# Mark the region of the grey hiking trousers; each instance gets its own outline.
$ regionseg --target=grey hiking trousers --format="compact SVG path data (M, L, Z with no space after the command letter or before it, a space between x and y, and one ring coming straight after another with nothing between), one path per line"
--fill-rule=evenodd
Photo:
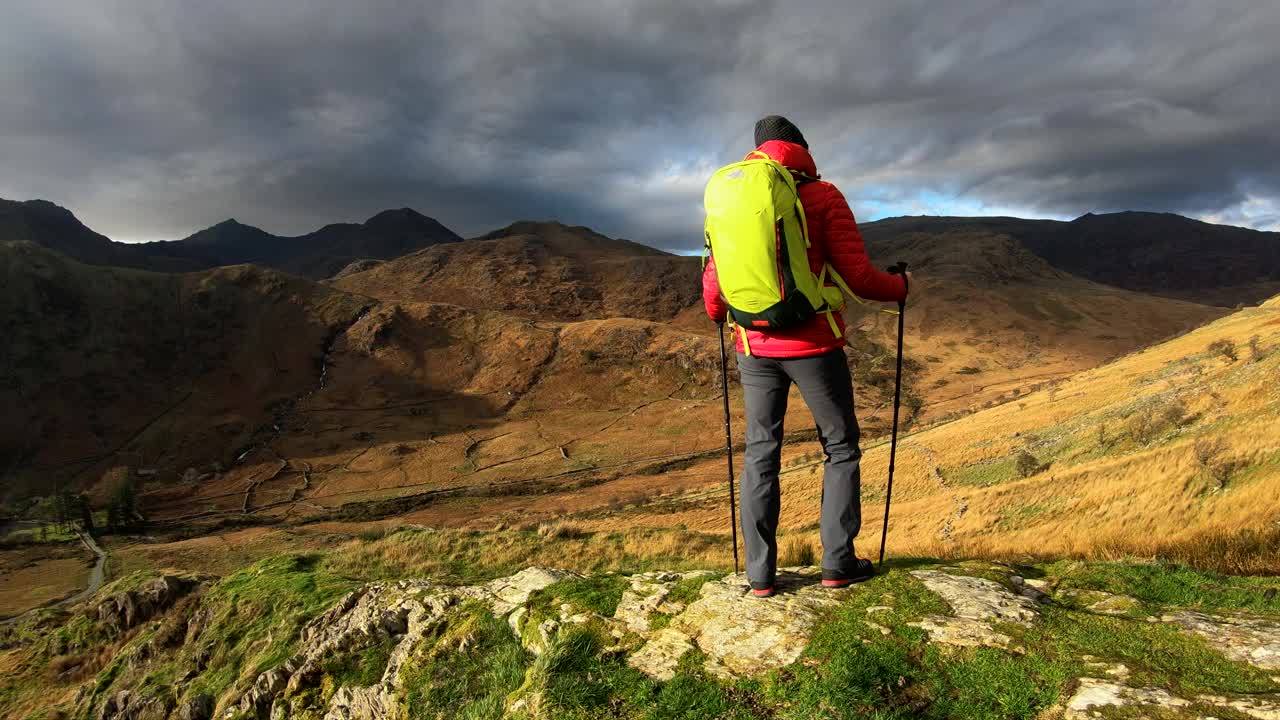
M859 429L854 413L852 381L843 348L822 355L803 358L766 358L737 354L737 362L745 400L746 422L746 453L741 479L741 525L747 557L747 577L754 585L769 586L774 582L777 562L776 533L779 521L780 501L779 470L788 394L792 381L797 385L816 422L819 438L826 456L821 505L822 569L851 574L857 566L852 544L861 526Z

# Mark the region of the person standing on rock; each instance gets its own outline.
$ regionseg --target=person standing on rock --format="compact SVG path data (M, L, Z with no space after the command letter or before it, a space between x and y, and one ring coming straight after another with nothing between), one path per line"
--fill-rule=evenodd
M851 209L838 188L820 179L802 131L783 116L762 118L755 126L756 149L744 160L772 160L790 172L798 198L797 221L778 219L776 304L755 315L730 302L725 285L763 277L771 284L770 272L717 271L717 247L729 258L734 238L723 239L737 219L714 214L712 206L733 207L732 200L708 183L707 259L702 277L704 306L711 319L722 324L731 313L737 325L737 363L744 395L746 422L746 456L741 477L741 525L747 554L747 575L754 595L765 598L774 595L780 503L779 471L789 388L795 382L813 415L825 456L821 510L822 584L838 588L872 577L874 564L855 555L854 542L861 526L859 428L855 417L852 380L845 354L844 321L838 310L843 301L834 286L871 301L904 302L911 277L882 272L871 264ZM792 278L795 266L785 253L787 227L804 228L808 244L793 245L805 253L814 277ZM817 304L805 312L785 316L788 290L794 307L797 282L808 282L807 293ZM740 164L721 170L739 179L757 167ZM774 228L766 224L763 245L774 245ZM712 222L717 222L721 237L714 237ZM739 263L750 250L732 256ZM765 191L766 200L784 195Z

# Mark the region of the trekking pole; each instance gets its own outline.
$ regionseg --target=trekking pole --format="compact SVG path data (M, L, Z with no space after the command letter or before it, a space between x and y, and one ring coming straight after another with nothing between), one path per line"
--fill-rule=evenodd
M739 556L737 536L736 505L734 486L733 451L730 421L730 412L727 373L727 356L723 331L725 322L719 322L718 327L718 332L720 343L720 353L724 415L724 422L726 441L726 453L728 468L728 479L729 501L731 520L731 530L733 537L733 544L735 575L739 572Z
M903 358L903 346L905 298L898 303L898 326L897 353L891 443L886 501L878 566L883 567L894 475L898 432ZM902 274L905 286L907 282L907 262L900 262L887 270L892 274Z

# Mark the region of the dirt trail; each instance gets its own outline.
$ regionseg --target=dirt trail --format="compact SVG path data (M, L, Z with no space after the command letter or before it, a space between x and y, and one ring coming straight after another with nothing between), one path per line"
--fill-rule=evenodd
M77 594L56 603L55 605L73 604L96 593L103 583L105 572L106 552L100 547L89 533L81 530L76 532L81 541L96 557L96 562L90 573L88 585L86 589Z

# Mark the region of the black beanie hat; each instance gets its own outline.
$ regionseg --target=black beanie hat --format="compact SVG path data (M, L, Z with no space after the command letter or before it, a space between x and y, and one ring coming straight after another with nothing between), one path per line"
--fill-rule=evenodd
M785 117L777 115L771 115L761 119L756 123L754 133L755 143L757 147L770 140L779 140L794 143L808 149L808 145L800 130L790 121Z

